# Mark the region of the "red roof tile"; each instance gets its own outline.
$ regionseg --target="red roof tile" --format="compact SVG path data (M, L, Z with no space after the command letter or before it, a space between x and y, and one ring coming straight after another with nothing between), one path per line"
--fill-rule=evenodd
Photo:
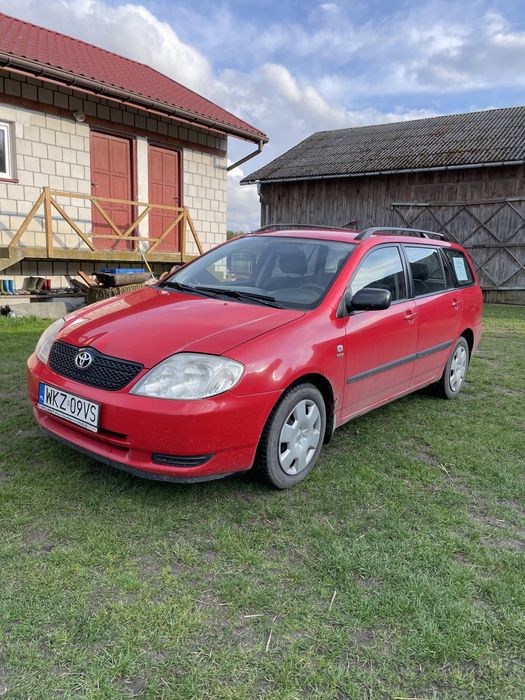
M238 131L266 140L264 133L212 102L148 66L79 40L7 15L0 13L0 52L26 59L138 95L161 102L175 110L182 109L194 115L197 121L201 118L214 120L222 125L225 131Z

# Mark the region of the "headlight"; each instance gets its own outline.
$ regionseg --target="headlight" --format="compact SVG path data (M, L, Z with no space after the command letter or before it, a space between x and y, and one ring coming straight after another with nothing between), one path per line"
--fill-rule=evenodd
M36 356L45 364L47 364L52 344L60 331L65 324L65 319L59 319L54 322L44 331L36 345L35 352Z
M224 392L235 386L241 378L244 371L243 365L230 359L219 356L193 353L179 353L163 361L149 371L133 388L129 393L137 395L167 399L200 399L213 396Z

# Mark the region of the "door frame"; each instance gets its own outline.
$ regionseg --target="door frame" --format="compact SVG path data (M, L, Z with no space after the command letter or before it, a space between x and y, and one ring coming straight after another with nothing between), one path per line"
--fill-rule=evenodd
M149 162L150 164L150 149L155 148L178 153L178 173L177 173L179 188L179 201L178 206L184 208L184 182L183 175L184 171L183 164L184 150L182 147L171 144L167 144L160 139L153 137L147 139L148 153L148 203L150 200L150 192L149 194L151 180L150 179ZM174 230L178 229L178 245L179 251L184 250L184 245L182 241L183 232L184 228L181 221Z
M137 156L137 143L136 136L131 133L122 130L95 126L89 126L90 136L90 184L92 188L91 165L91 133L93 132L109 136L115 136L129 141L130 145L130 182L131 186L130 191L131 197L131 201L137 201L138 193L138 179ZM131 211L132 219L135 220L138 215L138 210L136 205L131 205ZM132 246L134 250L136 241L132 241Z
M152 147L158 148L179 153L179 168L178 176L180 189L179 206L184 207L184 171L183 164L184 150L182 147L171 144L167 144L161 140L154 137L147 139L148 149L148 159L149 157L149 148ZM149 159L148 162L148 201L149 199L149 187L150 183L149 166Z

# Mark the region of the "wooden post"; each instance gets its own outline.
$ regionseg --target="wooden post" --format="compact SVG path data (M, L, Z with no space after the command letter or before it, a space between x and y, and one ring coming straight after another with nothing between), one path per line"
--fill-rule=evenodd
M186 247L187 225L187 210L188 209L184 208L184 215L182 220L181 231L180 252L181 250L181 262L183 262L186 254Z
M49 187L44 187L44 216L46 240L46 246L47 256L51 258L53 251L53 243L52 220L51 197Z
M193 237L200 254L202 255L203 253L204 252L198 235L192 220L191 216L188 211L187 213L188 223L190 227Z

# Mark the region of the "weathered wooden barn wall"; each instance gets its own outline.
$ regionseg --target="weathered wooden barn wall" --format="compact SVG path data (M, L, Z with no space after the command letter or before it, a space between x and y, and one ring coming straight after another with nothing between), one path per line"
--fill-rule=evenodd
M475 263L480 282L491 300L525 303L525 166L512 166L412 173L378 176L268 183L261 182L261 223L301 223L343 226L354 220L358 228L381 225L390 226L409 226L444 232L466 247Z

